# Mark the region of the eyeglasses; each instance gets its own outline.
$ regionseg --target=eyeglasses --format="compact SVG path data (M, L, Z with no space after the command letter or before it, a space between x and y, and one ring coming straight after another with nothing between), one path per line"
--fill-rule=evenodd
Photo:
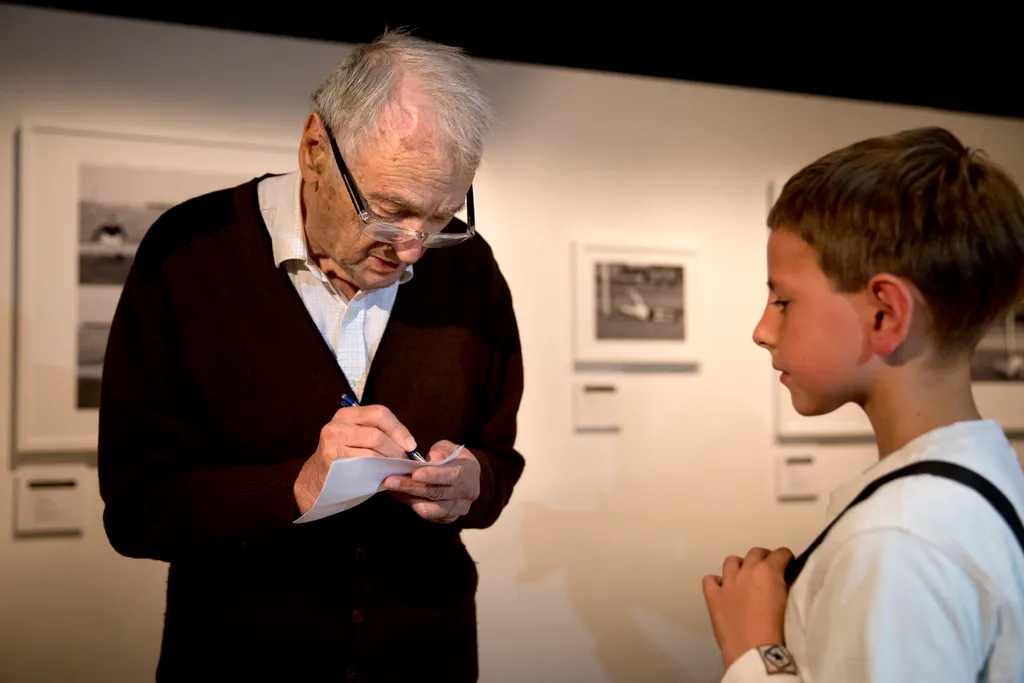
M443 248L456 245L476 235L472 185L468 191L466 201L467 218L466 223L467 229L463 232L446 232L447 228L456 225L455 218L440 232L429 232L401 227L387 222L373 214L367 207L343 159L330 127L324 122L325 129L332 148L333 155L354 207L364 225L363 233L378 241L391 244L399 244L411 241L419 241L426 248Z

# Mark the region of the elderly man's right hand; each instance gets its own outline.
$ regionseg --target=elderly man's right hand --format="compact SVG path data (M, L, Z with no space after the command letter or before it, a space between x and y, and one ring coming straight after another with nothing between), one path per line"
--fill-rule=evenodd
M407 458L407 452L416 449L416 442L407 428L401 424L391 411L380 405L343 407L336 412L331 421L322 428L317 450L304 464L293 486L294 495L300 512L304 514L313 506L320 493L332 462L340 458L380 457Z

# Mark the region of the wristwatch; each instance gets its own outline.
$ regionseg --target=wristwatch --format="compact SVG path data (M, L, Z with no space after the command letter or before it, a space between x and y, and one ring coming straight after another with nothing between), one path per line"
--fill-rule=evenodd
M785 646L777 644L768 644L757 647L757 650L766 668L766 673L770 675L781 674L798 675L798 670L795 661L791 654Z

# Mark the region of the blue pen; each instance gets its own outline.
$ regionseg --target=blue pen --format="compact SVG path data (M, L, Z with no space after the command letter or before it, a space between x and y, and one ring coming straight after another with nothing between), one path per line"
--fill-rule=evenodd
M347 394L342 394L342 403L343 407L358 407L359 403ZM420 455L417 450L407 452L407 456L411 459L418 460L422 462L426 462L425 458Z

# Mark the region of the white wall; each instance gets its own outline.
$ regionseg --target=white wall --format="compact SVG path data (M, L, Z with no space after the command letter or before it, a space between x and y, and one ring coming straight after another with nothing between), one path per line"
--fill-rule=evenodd
M827 489L872 463L871 446L776 447L771 432L772 375L767 357L749 339L764 300L765 182L853 139L923 124L944 124L1024 178L1024 122L622 76L484 62L485 77L503 120L476 185L479 228L493 245L511 285L521 324L527 375L520 444L529 464L511 507L493 529L466 534L481 571L480 620L483 681L712 681L720 670L700 592L700 576L717 570L723 556L755 545L804 547L822 523L825 502L782 505L773 500L773 459L779 452L816 452ZM25 115L98 126L171 128L191 133L299 139L308 92L346 50L337 45L0 6L0 244L12 245L13 136ZM120 557L108 547L101 525L99 496L92 494L87 531L81 540L13 540L11 510L12 472L0 470L0 682L108 682L151 681L162 627L164 566ZM570 429L570 239L584 235L613 241L682 239L698 247L703 276L696 324L711 339L699 373L617 378L629 404L620 436L575 436ZM0 434L10 434L12 251L3 247L0 260ZM12 460L5 441L0 460Z

